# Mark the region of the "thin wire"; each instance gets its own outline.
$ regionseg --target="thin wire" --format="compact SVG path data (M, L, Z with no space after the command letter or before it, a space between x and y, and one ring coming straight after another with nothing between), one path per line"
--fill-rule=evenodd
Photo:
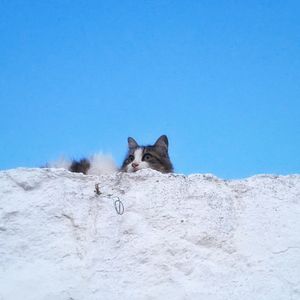
M99 183L96 183L95 185L95 189L94 191L97 196L103 195L102 196L110 198L114 200L114 206L117 213L117 214L122 215L124 212L124 206L122 202L118 196L114 196L111 194L106 194L106 195L101 192L99 185Z
M122 202L119 198L120 197L115 197L116 200L114 202L115 209L117 213L117 214L122 215L124 212L124 206Z

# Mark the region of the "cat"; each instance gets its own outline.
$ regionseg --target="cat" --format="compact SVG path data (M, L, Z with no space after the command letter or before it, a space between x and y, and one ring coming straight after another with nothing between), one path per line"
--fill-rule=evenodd
M128 144L129 150L127 155L121 167L121 171L126 172L135 172L139 170L144 169L150 168L159 171L163 173L168 173L173 172L173 167L169 157L168 150L168 139L166 135L160 136L154 145L144 146L139 146L137 142L131 137L128 138Z
M150 168L163 173L169 173L173 172L173 167L168 152L168 139L166 135L161 135L153 145L145 146L141 146L131 137L128 138L128 152L120 169L117 168L111 156L100 154L95 155L89 158L84 158L80 160L73 160L71 161L61 160L55 163L49 164L50 167L62 167L67 169L72 172L78 173L82 173L86 175L94 175L111 174L118 171L123 172L135 172L142 169Z

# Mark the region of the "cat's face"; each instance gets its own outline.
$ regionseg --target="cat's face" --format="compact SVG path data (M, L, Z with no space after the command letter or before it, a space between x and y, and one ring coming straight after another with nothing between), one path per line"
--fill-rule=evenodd
M121 170L125 172L135 172L139 170L144 169L150 168L164 173L168 173L173 171L173 167L168 154L168 141L167 136L163 135L158 139L154 145L146 146L139 146L137 142L133 138L129 137L128 142L129 151L123 163Z

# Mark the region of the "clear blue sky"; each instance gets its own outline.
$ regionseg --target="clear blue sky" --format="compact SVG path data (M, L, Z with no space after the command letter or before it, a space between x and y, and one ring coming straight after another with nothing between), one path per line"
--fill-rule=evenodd
M131 136L141 143L151 144L162 134L168 134L170 145L170 155L178 173L212 173L223 178L239 178L261 173L300 173L300 1L294 1L124 1L27 1L1 0L0 5L0 169L39 166L62 155L77 158L100 150L111 153L120 165L127 148L127 137Z

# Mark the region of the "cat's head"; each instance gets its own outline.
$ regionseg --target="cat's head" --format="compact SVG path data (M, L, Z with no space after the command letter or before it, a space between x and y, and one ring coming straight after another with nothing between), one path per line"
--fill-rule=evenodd
M168 139L166 135L162 135L153 145L145 146L140 146L133 138L129 137L128 140L128 153L122 165L121 170L125 172L135 172L139 170L144 169L150 168L159 171L163 173L169 173L173 171L173 167L168 154Z

